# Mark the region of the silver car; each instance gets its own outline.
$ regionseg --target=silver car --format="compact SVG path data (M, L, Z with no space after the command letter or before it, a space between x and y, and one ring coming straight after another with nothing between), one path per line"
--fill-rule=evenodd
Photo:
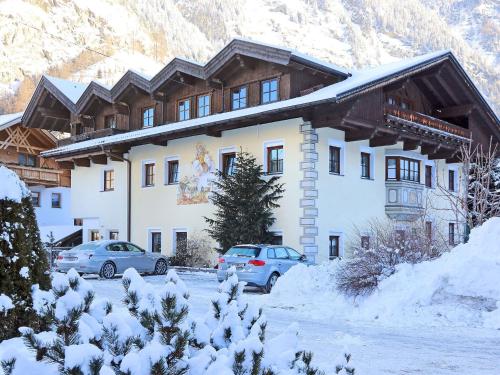
M309 263L306 256L289 247L280 245L239 245L231 247L219 260L217 274L220 283L226 278L227 270L234 265L239 280L246 282L248 286L254 286L264 288L265 292L270 292L279 277L289 270L290 268L298 263Z
M98 273L101 277L109 279L118 273L123 273L126 269L131 267L142 273L152 273L161 275L166 273L168 265L167 257L157 253L147 252L138 246L128 242L113 240L102 240L85 243L68 250L60 252L57 258L55 265L56 271L62 272L66 272L73 268L79 273L83 274Z

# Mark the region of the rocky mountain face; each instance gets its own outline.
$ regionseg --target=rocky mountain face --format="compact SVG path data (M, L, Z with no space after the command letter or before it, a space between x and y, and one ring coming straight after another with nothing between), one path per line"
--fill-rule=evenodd
M451 49L496 109L500 107L500 22L500 2L494 0L195 0L0 0L0 112L23 109L41 74L46 73L85 82L95 79L111 86L129 67L153 75L174 56L180 56L203 63L212 57L220 48L234 37L242 37L293 48L339 65L353 69L376 65L441 49Z

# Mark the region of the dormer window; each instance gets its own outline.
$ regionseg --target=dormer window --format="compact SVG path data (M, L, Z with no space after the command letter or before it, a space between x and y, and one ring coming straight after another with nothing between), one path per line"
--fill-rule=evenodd
M178 106L178 115L179 121L189 120L190 118L190 100L189 98L184 100L179 101Z
M154 107L145 107L147 108L143 108L143 127L150 127L154 126Z
M116 116L114 115L108 115L104 117L105 128L114 129L117 127L116 118Z
M210 95L206 94L207 95L202 95L198 96L198 117L202 117L210 115Z
M261 83L261 103L263 104L278 101L278 79L274 79L266 80Z
M232 90L232 108L233 110L245 108L247 107L247 88L246 86L242 86Z

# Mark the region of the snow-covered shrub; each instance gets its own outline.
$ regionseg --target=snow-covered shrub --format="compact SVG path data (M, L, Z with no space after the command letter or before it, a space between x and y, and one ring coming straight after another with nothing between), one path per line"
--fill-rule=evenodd
M0 341L18 335L17 326L22 325L28 325L36 327L41 324L33 310L31 288L33 284L38 284L42 287L48 287L49 283L48 270L48 263L40 241L38 228L29 190L16 174L3 166L0 166L0 294L10 299L12 307L4 311L0 320Z
M182 243L178 244L178 248L175 255L169 259L169 263L174 266L195 267L211 267L216 263L218 254L213 248L210 239L199 234L194 234Z
M374 220L369 223L369 242L362 241L367 232L359 232L350 246L352 255L341 262L336 277L336 282L338 289L348 295L353 296L370 294L377 286L379 282L394 273L396 265L403 263L409 263L414 264L439 257L444 250L449 250L440 236L436 234L430 237L426 232L423 222L418 222L404 228L396 227L394 222Z

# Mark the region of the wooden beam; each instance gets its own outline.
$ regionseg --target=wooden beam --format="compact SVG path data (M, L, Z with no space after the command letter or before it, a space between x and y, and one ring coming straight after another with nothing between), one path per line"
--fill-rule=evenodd
M449 118L456 117L469 116L474 108L474 104L463 104L465 105L460 105L443 108L437 109L433 111L433 115L434 117L443 118Z
M457 150L445 149L438 152L431 154L428 155L428 159L430 160L445 159L449 159L454 157L457 152Z
M90 167L90 159L87 157L83 158L77 158L73 159L73 161L76 166L83 167Z
M57 164L60 169L74 169L75 167L73 162L71 161L57 161Z
M422 141L418 140L411 140L405 139L403 142L403 150L406 151L416 150L422 143Z
M458 153L456 154L450 158L446 158L446 163L457 163L461 162L460 158Z
M438 152L442 146L441 144L425 144L421 146L421 153L425 155L427 155L434 154Z
M219 139L222 135L222 131L206 127L206 135L208 136L215 137L219 137Z
M69 119L69 115L67 112L54 109L51 108L39 107L38 106L37 110L39 114L43 117L47 117L50 118L67 120Z
M113 108L116 113L125 115L129 115L129 107L127 103L123 102L115 102L117 103L113 103Z
M167 146L169 140L168 136L159 136L155 138L152 143L153 145L162 146Z
M345 132L345 140L346 142L350 142L364 140L370 139L374 137L377 132L377 129L373 129L365 130L367 129L363 130L349 130Z
M400 140L400 136L398 135L384 135L380 136L376 136L370 139L369 143L371 148L372 147L376 147L394 145Z
M94 155L90 157L91 161L95 164L107 165L107 155L103 154L100 155Z

